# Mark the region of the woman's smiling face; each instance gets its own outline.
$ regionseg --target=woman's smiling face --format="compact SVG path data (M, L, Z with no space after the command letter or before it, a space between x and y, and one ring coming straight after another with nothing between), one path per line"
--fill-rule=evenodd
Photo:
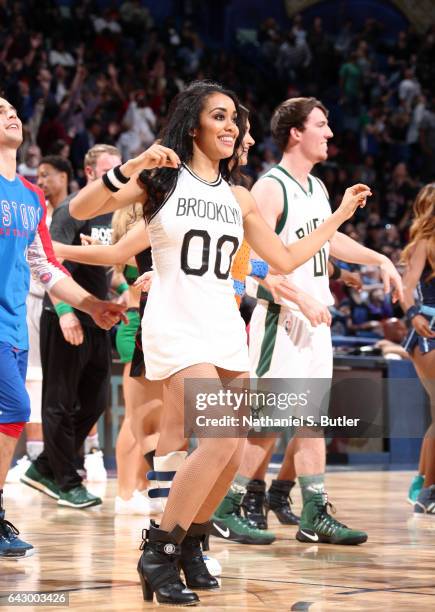
M235 143L239 133L237 122L237 113L235 105L232 99L225 94L217 93L212 93L207 98L203 109L200 114L199 121L199 127L194 130L194 152L196 147L207 157L213 161L217 161L233 156Z

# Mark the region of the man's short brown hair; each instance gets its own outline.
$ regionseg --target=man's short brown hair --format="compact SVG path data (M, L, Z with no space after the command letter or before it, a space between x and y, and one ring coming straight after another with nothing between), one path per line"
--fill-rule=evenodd
M320 101L313 97L300 97L287 99L276 108L271 119L271 130L272 136L281 151L284 152L287 147L291 128L295 128L303 132L305 127L305 123L308 116L314 108L318 108L323 111L326 117L328 116L328 110Z
M102 154L106 153L110 155L115 155L121 158L121 152L114 146L106 144L97 144L90 148L87 152L84 159L84 167L91 166L89 167L95 168L97 160Z

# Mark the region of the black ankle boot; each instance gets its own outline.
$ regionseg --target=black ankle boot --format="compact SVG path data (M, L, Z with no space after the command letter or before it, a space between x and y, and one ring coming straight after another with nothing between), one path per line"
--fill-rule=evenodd
M180 579L178 565L181 553L180 544L186 532L178 526L169 533L158 528L153 520L151 521L149 530L143 530L143 539L140 549L143 551L137 567L141 582L144 601L152 601L154 592L159 603L177 605L194 605L200 602L196 594L189 590Z
M260 529L266 530L268 526L267 523L267 518L264 512L264 505L266 490L265 482L263 480L255 479L249 482L247 486L247 490L241 506L248 521L251 526Z
M295 484L295 481L285 480L272 480L272 483L267 493L265 501L266 515L267 515L271 509L275 514L281 524L291 525L295 525L299 524L299 517L294 514L291 510L291 505L292 501L290 497L290 492Z
M212 522L208 522L200 524L192 524L188 530L181 546L180 566L184 573L186 583L190 588L205 589L214 589L219 588L219 582L209 572L203 558L203 551L201 544L204 546L204 542L208 540L208 535L212 527Z

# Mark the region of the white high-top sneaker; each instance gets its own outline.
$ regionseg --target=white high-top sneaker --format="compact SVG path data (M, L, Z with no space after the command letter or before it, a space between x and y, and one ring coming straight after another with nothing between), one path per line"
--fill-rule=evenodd
M25 455L22 458L18 459L16 465L8 471L5 482L11 484L19 483L21 478L30 466L32 461Z
M163 513L164 509L164 505L161 500L160 498L150 498L148 494L149 490L149 488L139 492L142 495L148 500L150 508L150 512L153 514L159 514Z
M115 499L115 514L122 515L126 515L137 514L147 516L156 512L153 508L154 502L146 496L135 489L131 498L127 500L123 500L119 495Z
M86 454L84 460L84 467L86 471L86 478L87 482L107 482L107 472L104 465L103 454L102 450L92 449L90 453Z

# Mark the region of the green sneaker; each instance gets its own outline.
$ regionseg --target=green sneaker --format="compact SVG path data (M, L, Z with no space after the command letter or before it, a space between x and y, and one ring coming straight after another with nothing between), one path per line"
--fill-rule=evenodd
M58 505L81 509L102 504L102 499L90 493L82 484L67 491L59 491Z
M416 475L413 479L409 488L407 501L412 505L416 503L420 492L423 487L424 481L424 476Z
M301 515L299 529L296 535L296 539L301 542L316 543L344 544L353 545L362 543L367 540L367 533L362 531L352 530L332 517L328 512L328 507L335 511L332 505L328 502L326 493L319 492L312 495L304 505Z
M57 502L60 506L67 506L70 508L88 508L91 506L98 506L103 503L101 499L95 495L92 495L82 484L67 491L59 491L59 498Z
M21 482L33 488L38 490L55 499L59 499L59 489L55 481L47 477L42 475L37 469L33 462L20 479Z
M224 539L234 541L243 544L248 544L263 545L270 544L276 539L274 534L270 532L252 527L247 519L241 516L241 505L243 497L243 493L237 493L230 490L222 501L212 517L212 529L211 534Z

